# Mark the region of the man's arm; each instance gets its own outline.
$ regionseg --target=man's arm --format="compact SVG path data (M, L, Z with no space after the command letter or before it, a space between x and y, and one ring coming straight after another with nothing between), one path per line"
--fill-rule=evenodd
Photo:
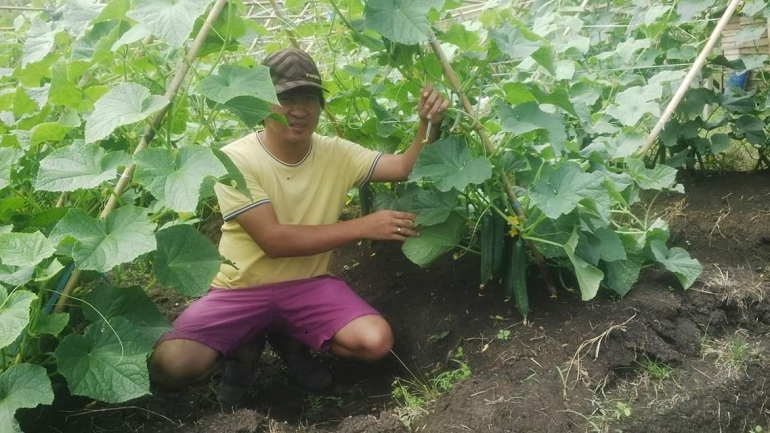
M386 154L381 157L376 166L371 178L372 181L403 181L407 179L412 170L417 159L425 144L434 142L439 138L441 124L444 118L444 112L450 103L429 83L423 88L417 109L420 120L417 133L408 149L403 154ZM426 137L429 121L431 125L430 136Z
M285 225L278 222L272 203L265 203L239 215L235 219L270 258L309 256L329 251L346 244L363 238L377 240L392 240L403 241L408 237L420 235L413 229L416 215L407 212L387 211L379 211L361 218L328 225Z

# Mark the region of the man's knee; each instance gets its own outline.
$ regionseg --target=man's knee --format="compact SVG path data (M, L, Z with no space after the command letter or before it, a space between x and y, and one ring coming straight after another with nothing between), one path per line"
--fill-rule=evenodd
M213 371L219 355L217 351L194 341L178 339L180 340L167 340L159 343L149 361L149 371L151 380L164 388L172 390L181 388L208 377Z
M393 334L388 324L383 319L383 323L369 328L362 332L360 336L360 342L363 354L366 360L373 361L381 359L389 355L393 346Z

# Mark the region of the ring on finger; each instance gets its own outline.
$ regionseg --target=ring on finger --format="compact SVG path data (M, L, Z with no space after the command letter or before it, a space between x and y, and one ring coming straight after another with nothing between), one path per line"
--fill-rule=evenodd
M400 226L397 226L397 234L401 234L401 230L402 231Z

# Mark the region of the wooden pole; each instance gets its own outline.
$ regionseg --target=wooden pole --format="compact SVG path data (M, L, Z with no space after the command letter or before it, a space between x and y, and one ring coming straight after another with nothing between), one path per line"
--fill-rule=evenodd
M228 0L217 0L206 19L187 54L185 61L181 62L174 77L165 94L166 98L170 100L175 96L195 59L200 51L213 23L218 17ZM119 197L129 186L135 167L135 163L131 163L123 172L114 190L114 194L110 198L100 214L99 218L104 220L115 208ZM134 152L134 155L147 147L155 135L155 131L160 127L168 109L168 105L156 114L152 121L151 126L147 126L140 142ZM66 301L78 284L81 274L81 270L75 270L70 277L53 311L57 313L63 311Z
M683 98L694 78L701 69L706 59L711 53L723 30L734 13L741 0L731 0L724 13L700 54L694 63L662 115L649 135L644 146L638 152L639 156L645 154L653 145L669 119Z

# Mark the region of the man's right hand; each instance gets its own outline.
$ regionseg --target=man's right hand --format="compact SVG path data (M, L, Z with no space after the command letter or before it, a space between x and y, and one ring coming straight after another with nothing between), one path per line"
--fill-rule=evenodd
M382 210L368 215L359 219L360 225L360 237L375 240L387 240L404 241L409 237L419 237L420 233L415 230L415 220L417 215L411 213L388 210Z

